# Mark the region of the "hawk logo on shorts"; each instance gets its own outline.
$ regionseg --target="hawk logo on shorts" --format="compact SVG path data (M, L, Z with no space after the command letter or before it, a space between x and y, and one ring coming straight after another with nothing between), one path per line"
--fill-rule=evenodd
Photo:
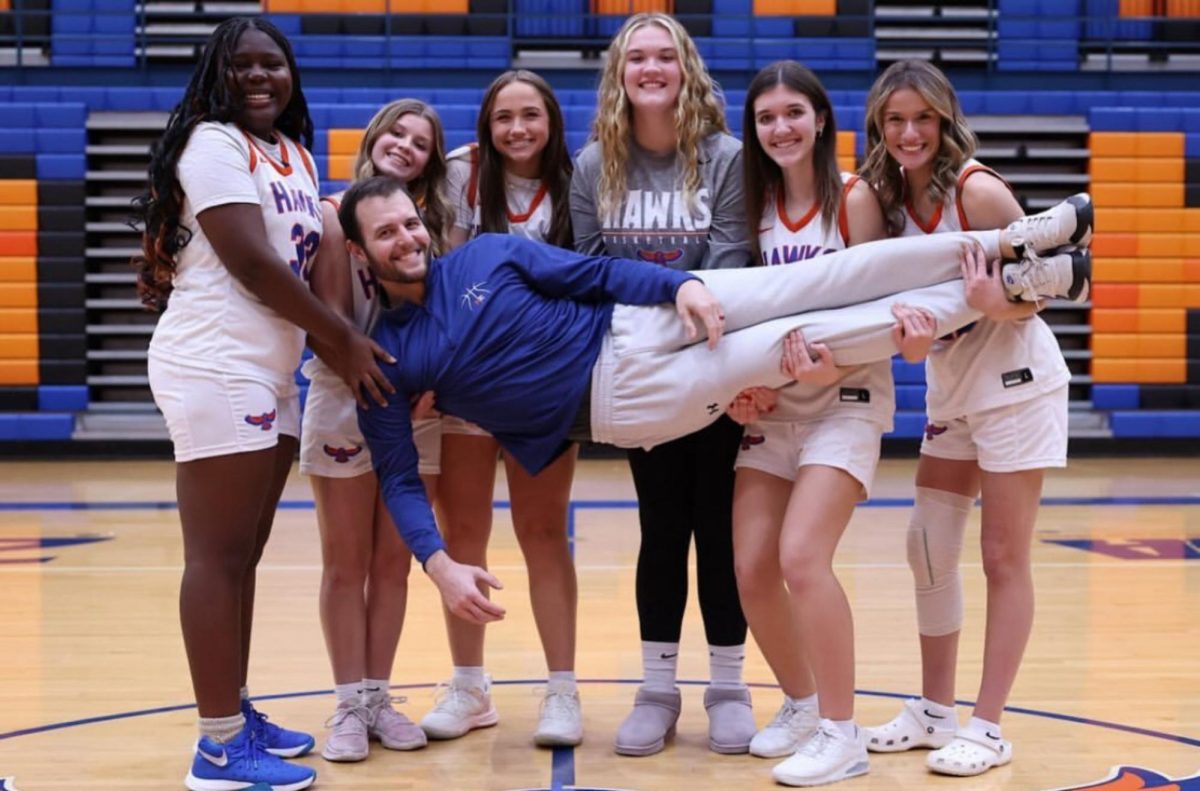
M1133 766L1117 766L1112 769L1109 775L1102 780L1083 785L1060 788L1054 791L1151 791L1156 788L1165 791L1200 791L1200 774L1195 774L1188 777L1172 779L1154 770Z
M337 447L326 444L323 447L324 452L338 463L346 463L351 459L360 454L363 450L362 446L356 446L349 448Z
M754 446L760 445L765 442L765 435L757 435L745 434L741 441L741 449L747 451Z
M672 250L656 250L640 249L636 252L639 260L666 266L680 260L684 254L683 248L676 248Z
M946 432L948 428L947 426L941 426L931 423L927 423L924 431L926 440L932 441L936 437Z
M252 426L260 427L262 431L269 431L273 428L273 424L277 418L277 410L272 410L268 412L257 415L247 414L244 419L246 423Z
M485 300L491 293L490 289L484 288L486 281L482 282L477 282L466 288L460 298L461 305L471 311L483 304Z

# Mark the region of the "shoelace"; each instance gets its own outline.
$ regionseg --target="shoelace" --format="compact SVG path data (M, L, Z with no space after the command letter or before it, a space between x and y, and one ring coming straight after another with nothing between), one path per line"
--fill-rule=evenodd
M370 711L365 707L360 705L343 708L339 707L331 717L326 720L325 727L330 728L334 728L340 725L349 717L353 716L360 720L364 726L368 725L370 721Z
M541 716L556 719L564 719L573 718L575 706L575 699L572 694L564 691L548 691L543 699Z
M435 691L435 699L434 710L449 711L457 715L474 706L476 702L470 688L457 686L452 683L441 682Z
M836 738L832 730L828 726L820 725L809 740L804 743L800 748L798 752L803 755L811 757L822 753L828 743Z
M772 720L767 727L791 728L793 722L802 712L800 708L791 706L788 702L784 702Z

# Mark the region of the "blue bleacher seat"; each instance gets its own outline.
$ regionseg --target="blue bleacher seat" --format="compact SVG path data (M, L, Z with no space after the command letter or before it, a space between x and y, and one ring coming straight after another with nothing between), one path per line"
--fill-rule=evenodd
M892 367L894 380L897 385L904 384L925 384L925 368L924 363L910 363L897 356L892 358Z
M38 180L83 180L86 175L86 156L82 150L77 154L36 154L36 172Z
M1200 437L1200 412L1196 411L1170 410L1154 411L1115 411L1110 416L1110 425L1114 438L1167 438Z
M34 153L36 144L34 129L0 129L0 153L10 154L23 153Z
M88 408L89 400L88 386L83 385L41 385L37 387L38 409L44 412L62 412L83 411Z
M922 384L899 384L895 386L896 408L899 411L912 410L923 411L925 407L926 386Z
M70 440L74 425L74 418L72 414L34 413L0 413L0 440L26 441L31 440Z
M1140 404L1140 387L1136 384L1095 384L1092 388L1092 402L1095 409L1100 410L1118 410L1137 409Z
M923 434L927 420L923 411L903 412L898 410L894 417L894 426L893 431L884 434L884 438L892 438L909 439L920 438Z

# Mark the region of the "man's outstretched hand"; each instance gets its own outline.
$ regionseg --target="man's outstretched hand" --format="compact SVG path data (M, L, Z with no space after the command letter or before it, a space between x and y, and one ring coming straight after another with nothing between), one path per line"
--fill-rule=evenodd
M724 331L725 319L722 307L717 299L703 282L693 279L682 284L677 291L675 301L677 312L686 329L688 340L695 340L698 336L695 320L698 319L705 327L708 339L707 344L710 349L715 348Z
M445 606L451 613L472 623L481 625L502 619L505 614L504 608L488 599L480 589L485 585L497 590L502 588L500 581L485 569L455 562L445 551L439 550L426 561L425 570L438 588Z

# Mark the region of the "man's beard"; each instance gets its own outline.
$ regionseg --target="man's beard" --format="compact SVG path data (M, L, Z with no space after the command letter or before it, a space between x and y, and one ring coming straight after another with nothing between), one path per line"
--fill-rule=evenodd
M424 281L428 272L429 259L427 248L418 251L423 264L418 275L400 271L390 266L380 265L369 253L366 258L369 268L377 278L383 281L402 284L418 283Z

